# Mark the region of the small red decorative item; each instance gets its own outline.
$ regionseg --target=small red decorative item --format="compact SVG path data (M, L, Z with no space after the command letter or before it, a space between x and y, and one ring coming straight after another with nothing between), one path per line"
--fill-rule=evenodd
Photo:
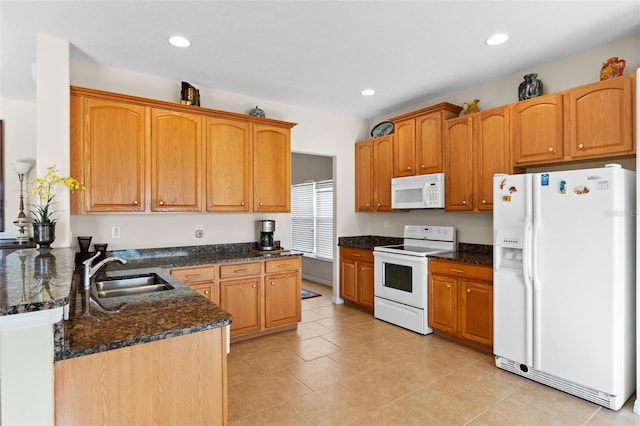
M604 80L615 77L622 76L623 72L626 65L626 61L617 57L611 57L604 62L600 73L600 80Z

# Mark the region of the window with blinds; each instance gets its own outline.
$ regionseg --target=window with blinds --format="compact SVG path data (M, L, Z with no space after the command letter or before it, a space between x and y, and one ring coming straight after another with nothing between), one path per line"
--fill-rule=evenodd
M324 180L320 181L310 181L292 185L291 192L292 249L322 259L333 260L333 180Z

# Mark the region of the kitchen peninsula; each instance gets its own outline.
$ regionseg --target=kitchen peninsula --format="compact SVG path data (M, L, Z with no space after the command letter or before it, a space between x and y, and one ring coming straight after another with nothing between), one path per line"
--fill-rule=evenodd
M26 420L49 425L55 422L61 424L86 423L97 420L110 424L124 418L138 424L160 419L193 424L226 424L226 356L231 315L169 273L167 269L210 264L289 259L298 259L297 255L287 252L265 255L247 250L231 252L249 245L228 245L124 251L110 253L128 259L127 265L108 264L106 276L115 276L154 273L170 284L172 290L140 295L100 299L100 303L109 310L126 303L119 312L111 313L94 308L86 310L85 294L81 287L79 270L74 273L75 255L72 249L18 250L6 256L0 263L2 278L0 327L2 388L2 424ZM63 312L67 306L69 319L63 322ZM42 409L32 410L34 402Z

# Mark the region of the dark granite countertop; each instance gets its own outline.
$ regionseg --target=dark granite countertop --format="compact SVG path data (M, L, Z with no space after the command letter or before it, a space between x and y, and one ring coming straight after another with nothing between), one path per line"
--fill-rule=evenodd
M87 295L81 285L81 268L76 266L76 254L73 249L20 249L6 256L0 261L0 315L8 315L69 306L69 319L55 325L55 361L117 348L225 326L233 321L229 314L169 274L166 268L259 260L300 255L286 250L265 252L255 250L255 243L240 243L203 246L174 247L155 249L123 250L108 252L107 256L118 256L128 260L124 266L116 262L108 263L99 275L103 274L109 277L155 273L173 286L173 290L134 296L125 296L98 300L109 310L126 303L117 313L106 313L94 306L87 310Z
M432 258L455 261L465 263L489 266L493 266L493 253L491 245L487 245L464 243L458 243L458 250L454 252L438 254L430 256Z
M380 236L370 236L361 236L339 237L338 240L338 246L352 248L356 248L372 250L377 246L392 245L398 245L403 243L403 238Z

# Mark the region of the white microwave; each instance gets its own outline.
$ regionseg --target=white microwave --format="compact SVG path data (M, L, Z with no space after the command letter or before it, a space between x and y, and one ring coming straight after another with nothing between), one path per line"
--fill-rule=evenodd
M444 173L438 173L434 174L430 174L397 178L393 178L391 186L392 190L392 208L397 209L412 209L445 208L444 202L445 180Z

